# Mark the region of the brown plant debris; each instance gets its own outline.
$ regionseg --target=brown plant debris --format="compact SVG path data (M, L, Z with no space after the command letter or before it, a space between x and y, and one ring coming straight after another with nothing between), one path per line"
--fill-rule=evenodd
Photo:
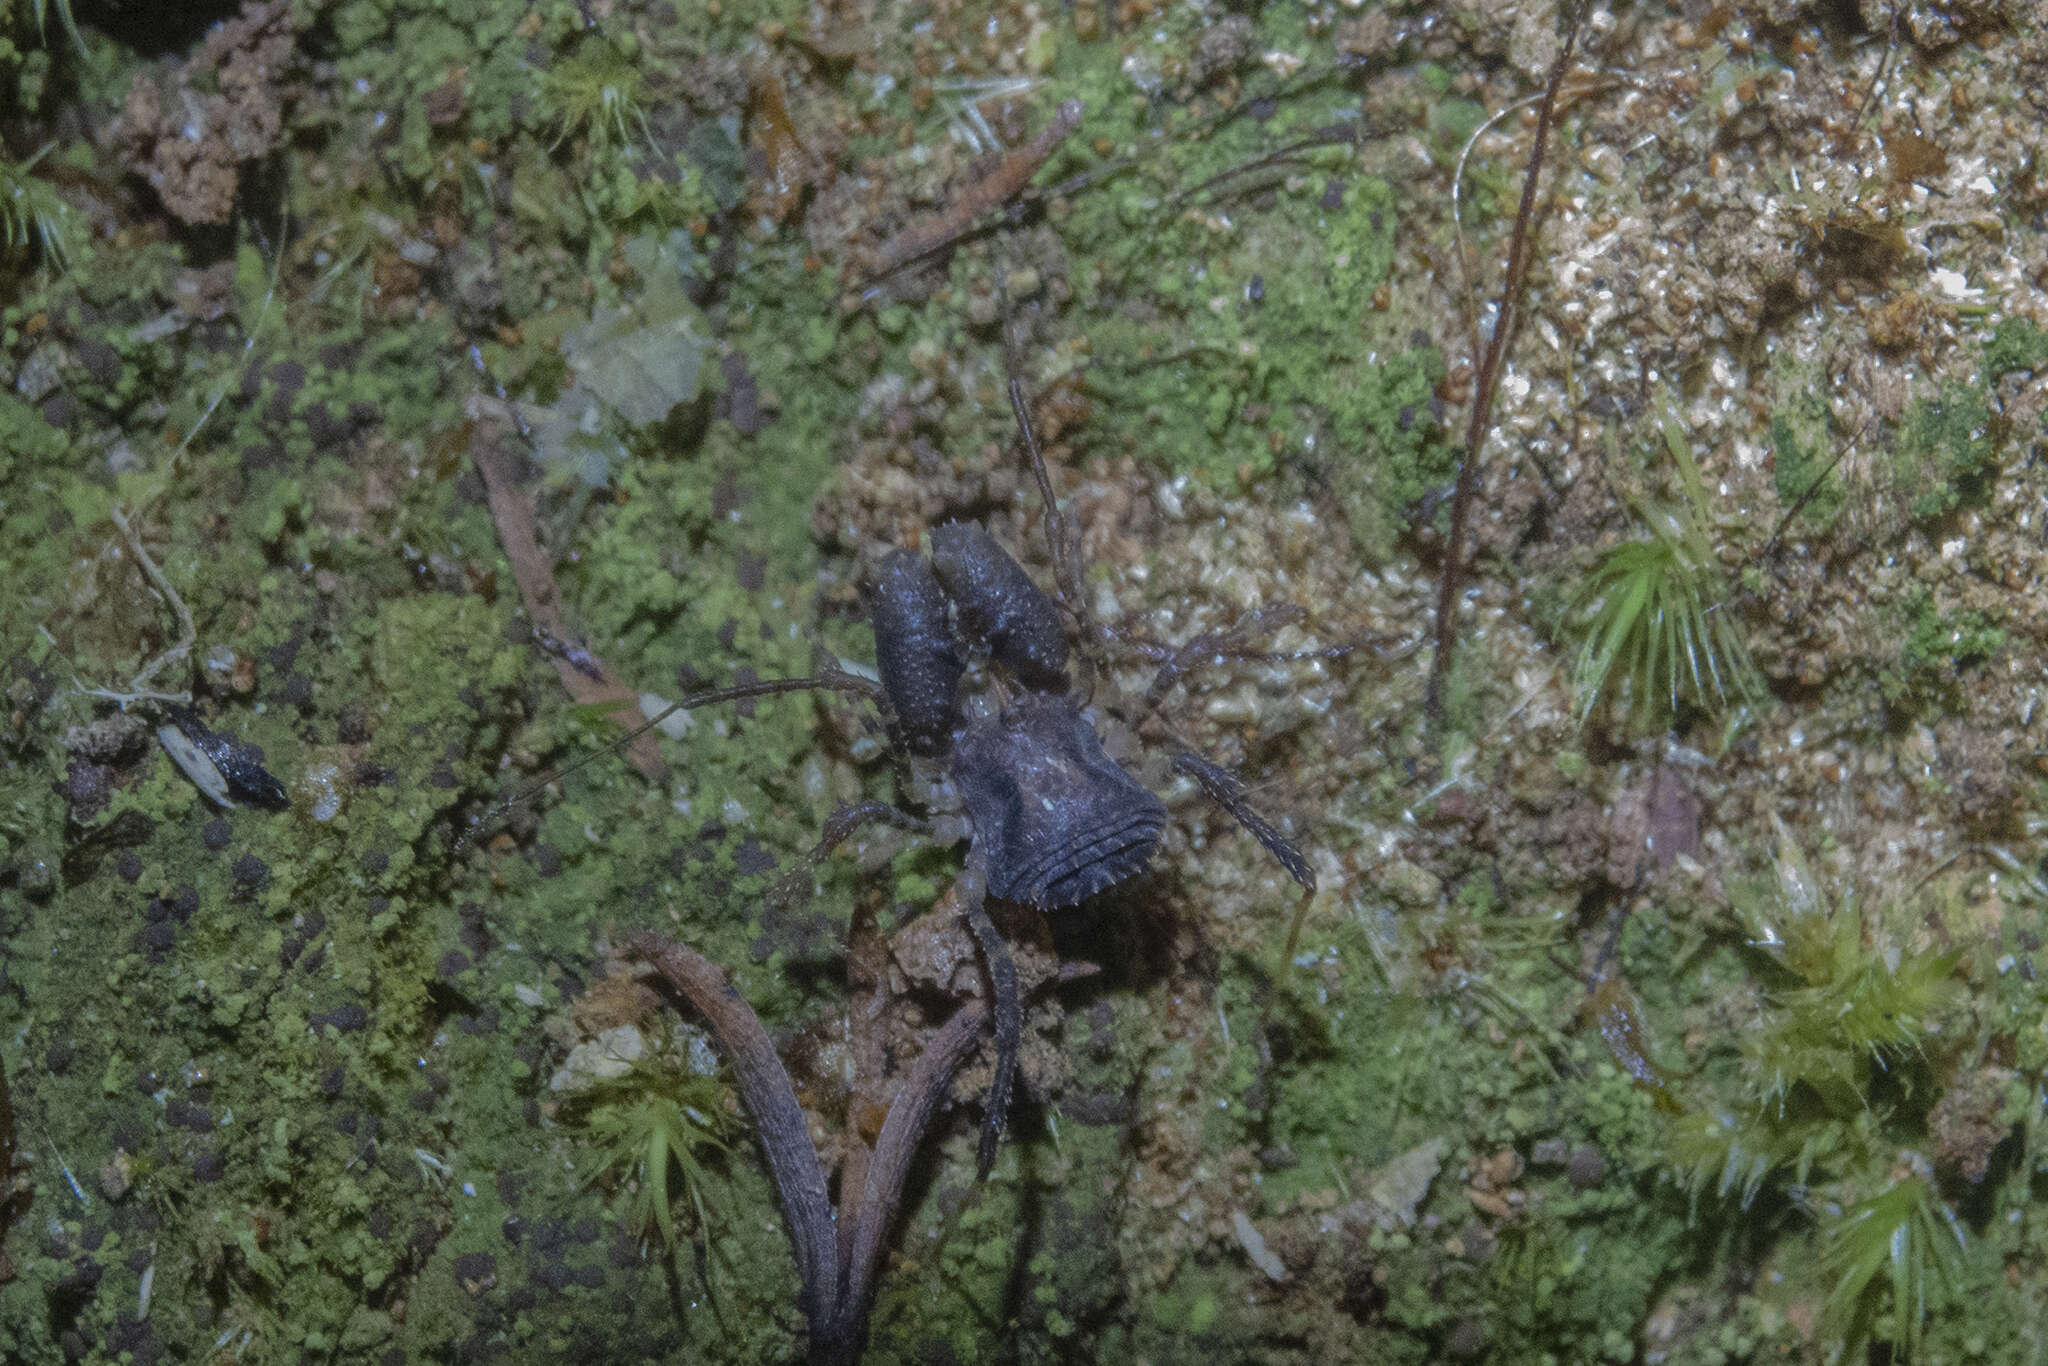
M233 212L241 167L268 157L281 146L286 107L295 94L285 81L296 62L288 3L247 1L238 16L213 27L197 55L165 79L141 76L133 84L110 134L124 165L148 180L168 210L187 224L225 224Z

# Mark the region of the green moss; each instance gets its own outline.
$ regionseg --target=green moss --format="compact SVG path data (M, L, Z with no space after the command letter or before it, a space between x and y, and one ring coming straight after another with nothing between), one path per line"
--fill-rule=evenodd
M1844 493L1839 478L1831 469L1835 455L1819 442L1801 438L1801 426L1792 415L1781 414L1773 418L1770 431L1773 459L1773 477L1780 501L1788 513L1798 507L1800 525L1825 533L1834 526L1844 503Z
M1983 366L1986 380L1993 383L2014 371L2038 371L2048 364L2048 333L2030 319L2022 317L2002 318L1984 344Z
M1937 399L1916 401L1903 419L1893 442L1892 461L1895 485L1906 498L1909 513L1916 521L1941 516L1958 507L1978 504L1987 497L1996 471L1996 423L1982 389L1951 384Z
M1880 673L1879 683L1888 702L1917 710L1948 708L1959 702L1970 675L1993 659L2005 645L2006 631L1975 608L1944 612L1931 589L1916 585L1899 611L1903 638L1896 664Z

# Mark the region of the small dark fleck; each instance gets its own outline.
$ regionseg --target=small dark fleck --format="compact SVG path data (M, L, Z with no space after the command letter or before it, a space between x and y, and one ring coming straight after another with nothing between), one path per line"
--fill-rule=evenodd
M1446 1336L1444 1346L1446 1354L1453 1360L1474 1360L1486 1351L1487 1337L1484 1320L1477 1316L1467 1316L1453 1324Z
M509 1246L516 1247L520 1245L523 1236L524 1222L520 1215L514 1214L505 1218L501 1224L501 1235Z
M99 1225L90 1225L81 1230L78 1241L80 1247L86 1252L96 1252L104 1242L106 1229Z
M337 743L349 745L366 743L372 737L367 713L360 705L351 705L343 710L337 721Z
M331 1098L338 1098L345 1088L345 1068L337 1063L322 1073L319 1082L323 1094Z
M572 1267L570 1274L572 1283L591 1289L600 1289L604 1283L603 1269L594 1264Z
M458 1281L475 1294L495 1282L496 1268L495 1259L490 1253L478 1251L459 1255L454 1262L454 1273Z
M741 551L736 557L736 578L740 587L746 592L759 592L765 586L765 561L761 556Z
M189 885L182 885L174 890L171 903L172 913L180 923L187 923L199 908L200 901L197 889Z
M68 1072L77 1056L76 1045L70 1039L53 1040L45 1052L44 1069L54 1075L62 1076Z
M480 904L472 902L463 904L459 911L461 923L457 936L465 948L476 958L482 958L489 950L491 943L485 910Z
M437 964L437 975L444 980L453 980L471 967L471 960L468 955L459 950L450 950L442 955Z
M563 871L564 861L560 853L550 844L538 844L533 849L532 856L535 867L541 877L550 878L557 876Z
M496 1006L487 1006L475 1013L463 1015L457 1018L457 1031L470 1036L488 1036L497 1032L500 1022L500 1016Z
M303 706L312 702L314 690L312 681L306 674L295 672L288 676L274 695L279 702L295 706Z
M1249 115L1257 122L1266 122L1277 112L1277 102L1273 97L1261 96L1251 101L1248 107Z
M142 941L149 951L153 961L162 961L162 957L175 945L175 927L169 923L161 922L147 925L142 933Z
M177 1097L172 1097L165 1104L165 1123L172 1127L184 1128L196 1133L207 1133L213 1128L213 1118L208 1107L193 1105Z
M452 767L445 762L437 764L430 774L428 780L430 785L439 790L452 790L459 785L459 781Z
M117 384L122 371L122 360L117 350L103 341L93 338L85 338L76 343L75 353L82 366L93 381L103 387L111 388Z
M741 875L748 876L762 875L774 870L776 863L774 856L762 848L758 841L748 837L739 842L734 851L736 869Z
M422 1220L414 1225L408 1245L422 1262L433 1253L442 1237L441 1231L430 1222Z
M1078 1124L1090 1127L1114 1127L1128 1123L1133 1113L1132 1101L1127 1097L1117 1093L1104 1092L1084 1095L1069 1095L1060 1102L1061 1114Z
M388 854L380 850L365 851L360 861L360 865L365 875L373 877L379 876L388 870L390 861Z
M723 470L717 478L712 491L712 512L715 519L723 521L747 501L747 495L738 485L731 471Z
M572 1233L575 1242L586 1245L596 1242L601 1233L601 1227L597 1220L586 1216L578 1220L573 1228Z
M571 1282L571 1273L569 1268L561 1262L547 1262L534 1271L533 1279L536 1284L550 1291L559 1293Z
M141 857L130 850L120 856L116 864L116 872L125 881L131 884L138 881L144 870L144 866Z
M1283 1143L1264 1147L1258 1150L1257 1159L1262 1167L1270 1171L1279 1171L1294 1168L1299 1162L1298 1155L1291 1145Z
M62 430L68 427L76 411L76 403L68 394L61 392L49 396L41 406L40 414L48 426Z
M361 1030L368 1022L369 1014L366 1008L358 1002L346 1002L327 1012L316 1013L309 1017L309 1023L315 1026L328 1025L340 1032L352 1032Z
M1574 1148L1566 1166L1566 1179L1574 1189L1584 1191L1599 1187L1605 1181L1606 1167L1604 1156L1598 1148L1590 1144L1583 1144Z
M722 649L727 652L732 651L735 644L738 621L729 617L722 622L716 633L716 637Z
M286 463L286 454L281 443L274 441L253 443L241 450L240 463L244 473L255 473L280 467Z
M315 451L327 451L344 444L353 435L349 424L327 404L316 403L309 406L304 416L307 432Z
M1254 273L1246 285L1246 298L1253 303L1261 303L1265 296L1265 288L1262 274Z
M226 847L232 841L232 828L228 820L223 817L214 817L203 826L201 832L202 842L209 851L218 852Z
M533 1237L533 1247L536 1254L548 1260L559 1260L568 1246L569 1232L567 1222L557 1219L543 1219L535 1227Z
M256 855L245 853L237 858L232 866L236 895L241 899L260 893L270 882L270 871L266 863Z
M194 1178L201 1183L210 1184L218 1181L225 1174L225 1166L218 1154L209 1149L202 1151L193 1158L192 1169Z
M422 105L429 125L435 127L446 127L454 124L460 120L464 111L464 96L460 79L451 79L422 96Z
M720 415L725 416L742 436L755 436L766 424L760 407L758 382L748 369L745 356L737 352L729 352L720 362L725 383L717 401Z
M1341 208L1344 202L1344 187L1340 181L1332 179L1327 182L1320 197L1319 205L1325 212L1333 212Z

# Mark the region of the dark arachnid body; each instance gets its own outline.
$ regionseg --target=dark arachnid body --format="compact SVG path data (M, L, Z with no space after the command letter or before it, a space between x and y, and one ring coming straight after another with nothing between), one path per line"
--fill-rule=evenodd
M1100 737L1069 693L1064 628L1052 602L982 527L951 523L932 531L932 560L899 549L885 558L872 594L878 671L904 743L913 753L941 758L965 809L972 848L986 869L988 894L1043 909L1066 908L1141 871L1155 850L1167 816L1162 803L1105 753ZM995 713L966 716L958 696L965 667L946 611L950 599L969 647L981 651L1026 690Z
M1022 1031L1014 967L983 906L984 895L1045 910L1068 908L1143 871L1155 853L1167 819L1165 804L1106 752L1100 733L1071 690L1064 623L1054 603L982 526L952 522L932 530L930 559L899 549L883 558L868 592L882 692L914 767L937 767L940 777L921 783L938 809L956 808L969 844L968 866L957 891L963 914L984 953L993 992L996 1063L978 1155L982 1173L991 1165L1014 1078ZM1181 752L1174 764L1254 834L1304 888L1313 891L1314 876L1298 850L1246 805L1233 776L1191 752ZM963 700L962 687L971 662L991 665L993 690Z
M934 816L928 827L944 842L968 841L968 861L954 891L963 917L983 953L992 991L996 1059L979 1152L980 1172L987 1175L999 1140L1022 1039L1021 1007L1013 958L985 911L987 897L1049 911L1071 907L1142 872L1156 852L1168 817L1164 803L1108 753L1092 715L1071 689L1065 621L1056 604L982 526L952 522L930 531L930 557L899 549L885 554L870 576L866 596L875 637L879 686L836 670L817 678L765 680L694 695L674 705L680 710L778 693L823 689L865 694L886 705L895 738L910 759L912 788ZM1306 892L1315 891L1314 871L1294 844L1250 808L1232 773L1179 746L1172 764L1252 834ZM1152 653L1163 665L1155 693L1179 676L1189 657L1295 658L1246 653L1235 632ZM805 864L816 864L868 820L907 818L884 803L866 802L836 812ZM1056 558L1064 542L1046 489ZM971 670L987 678L986 688L965 687ZM1335 658L1349 646L1316 654Z

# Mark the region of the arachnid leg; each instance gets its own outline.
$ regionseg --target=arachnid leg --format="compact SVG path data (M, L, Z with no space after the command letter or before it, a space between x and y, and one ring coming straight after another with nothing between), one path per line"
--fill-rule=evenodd
M789 911L809 900L811 880L820 866L847 840L865 826L885 823L916 832L929 832L929 823L882 801L865 801L837 808L827 820L819 841L770 885L765 898L771 906Z
M1181 750L1172 761L1174 770L1192 777L1208 797L1226 810L1238 824L1248 831L1306 892L1313 894L1317 886L1314 871L1298 847L1255 811L1246 800L1242 784L1230 771L1188 750Z
M966 869L955 889L963 917L981 949L989 975L992 992L995 1045L994 1077L987 1099L978 1153L977 1180L986 1179L994 1161L1016 1073L1022 1038L1021 1008L1015 965L1008 946L990 920L985 910L987 871L984 856L970 850Z

